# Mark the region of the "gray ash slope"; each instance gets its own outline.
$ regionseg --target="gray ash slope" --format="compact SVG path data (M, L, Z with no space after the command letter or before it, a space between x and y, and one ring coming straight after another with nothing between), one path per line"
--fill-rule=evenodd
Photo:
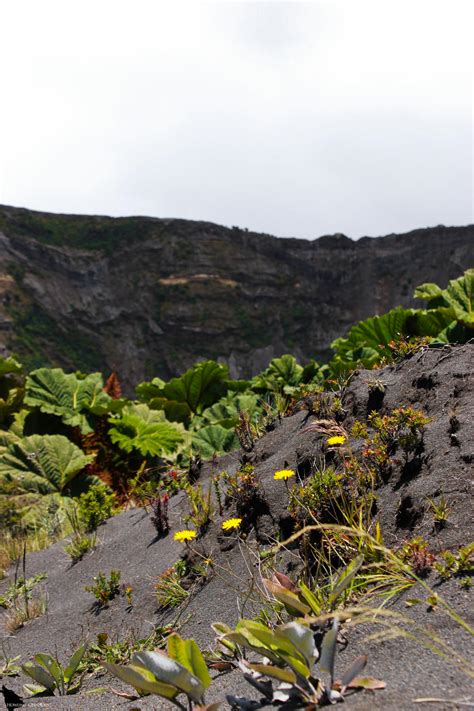
M375 377L386 386L380 413L390 412L394 407L412 405L423 410L432 419L426 428L419 464L407 477L402 461L394 466L389 477L377 490L378 517L387 543L395 548L417 535L423 536L435 554L447 548L452 550L473 541L472 482L474 455L474 344L425 350L398 364L375 371L358 371L353 377L344 396L345 426L349 429L355 417L363 421L367 417L371 383ZM157 613L154 586L157 576L177 560L183 548L169 536L156 542L151 521L143 510L135 509L116 516L99 529L100 546L72 568L60 542L28 557L28 575L48 570L46 586L50 600L47 615L29 623L7 642L11 654L22 654L22 661L39 651L58 652L61 658L83 638L94 640L96 633L107 631L112 639L133 630L139 636L150 630L152 624L168 622L174 617ZM387 682L387 689L373 694L365 691L346 700L348 709L412 709L415 699L428 697L444 699L432 709L456 708L455 700L472 700L472 683L455 662L455 654L443 660L418 643L415 639L398 638L378 643L366 639L374 629L355 629L348 634L348 646L338 654L337 671L341 672L357 654L369 653L368 673ZM279 537L287 528L287 493L284 484L273 480L275 470L287 467L305 469L305 461L320 461L325 455L324 436L307 430L306 412L298 412L281 421L255 444L253 451L245 456L253 463L269 507L255 515L247 540L250 550L262 542ZM237 600L245 600L252 574L259 574L254 560L238 543L222 545L218 516L200 543L203 552L214 559L214 575L196 592L183 611L181 634L194 637L204 648L212 644L211 623L218 620L233 624L238 619ZM416 624L441 636L455 652L470 660L474 657L473 639L448 617L439 604L432 612L424 602L407 608L406 598L426 598L426 591L415 587L393 600L387 609L407 616ZM133 610L127 613L125 600L119 597L97 616L91 609L91 596L83 590L99 570L121 569L123 581L136 589ZM163 703L150 699L129 704L108 694L88 697L82 692L77 700L51 700L52 708L141 708L166 708ZM428 581L468 624L473 625L472 591L463 590L456 578L441 584L433 575ZM216 679L208 700L222 699L225 693L251 693L251 688L234 672ZM441 531L435 530L427 498L438 500L443 493L449 504L449 522ZM217 470L236 471L243 455L237 452L204 467L200 478L204 485ZM181 493L171 500L170 520L173 531L182 526L188 506ZM107 676L87 682L85 688L120 685ZM20 691L22 679L8 679L2 682ZM249 600L244 613L250 617L255 609ZM458 421L453 439L452 414ZM6 580L0 584L0 592L6 587Z

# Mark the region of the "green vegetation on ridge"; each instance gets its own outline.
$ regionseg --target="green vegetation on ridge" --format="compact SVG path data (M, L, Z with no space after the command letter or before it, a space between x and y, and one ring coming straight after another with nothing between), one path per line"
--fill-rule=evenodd
M55 514L64 501L79 494L100 479L122 498L148 481L157 483L168 465L188 466L194 457L210 458L216 454L232 451L240 444L245 450L258 437L266 418L286 409L309 393L331 388L331 383L358 367L376 367L408 355L420 347L451 342L467 342L474 334L474 270L468 270L463 276L450 282L445 291L433 284L423 284L416 289L415 296L427 300L427 309L394 309L386 314L368 319L351 328L347 336L334 341L335 356L327 365L320 365L313 360L303 367L290 354L275 358L263 372L247 381L230 380L227 367L212 360L198 363L181 376L165 382L159 378L136 386L138 403L120 397L120 392L104 384L101 373L65 373L61 368L38 368L25 377L22 367L14 358L2 359L0 364L0 514L6 524L33 525L41 516L34 516L35 506L43 513L49 507ZM17 502L7 515L3 512Z

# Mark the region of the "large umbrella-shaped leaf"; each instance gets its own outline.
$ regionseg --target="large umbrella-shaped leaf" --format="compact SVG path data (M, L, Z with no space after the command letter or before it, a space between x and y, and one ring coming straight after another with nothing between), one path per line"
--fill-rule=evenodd
M237 394L231 393L210 407L203 411L202 415L199 419L199 425L218 424L227 429L235 428L239 421L239 413L244 412L251 416L255 414L258 410L258 395L251 393L247 393Z
M375 316L360 322L351 328L345 338L338 338L330 345L335 351L335 356L330 364L331 369L336 373L342 370L352 368L358 365L370 367L377 363L383 355L390 355L391 351L387 347L389 343L407 334L409 319L413 317L414 311L410 309L396 308L381 316Z
M416 289L414 297L423 299L428 302L426 311L419 312L418 319L421 328L431 321L435 320L439 321L439 329L436 335L438 340L449 343L466 342L474 336L474 269L469 269L459 279L451 280L445 290L440 289L437 285L430 283L423 284Z
M422 284L415 289L414 297L426 300L428 309L436 309L441 307L452 308L455 314L456 319L468 323L474 323L474 269L468 269L463 276L449 282L447 288L443 290L435 284L429 283Z
M298 364L295 357L289 354L285 354L278 358L272 359L267 369L252 379L251 384L254 391L263 393L268 391L281 392L285 386L298 386L302 380L304 370L302 366Z
M184 441L184 431L182 425L168 422L163 412L152 410L144 404L126 406L118 417L109 420L113 426L109 430L110 439L126 452L138 451L144 456L161 456L175 452Z
M32 435L15 442L11 442L6 450L0 456L0 478L4 478L6 482L10 482L15 493L20 494L31 493L35 494L68 493L73 492L76 476L94 459L93 455L87 455L63 435Z
M239 447L239 441L233 430L226 429L220 425L208 425L195 432L192 436L192 448L195 453L199 453L204 459L211 459L216 453L220 454L232 451Z
M160 380L156 378L149 383L144 383L137 388L137 394L140 399L148 403L154 408L165 410L167 418L181 422L188 422L194 416L199 414L223 397L229 389L234 389L234 384L228 380L228 367L209 360L197 364L185 372L182 376L174 378L162 385Z
M83 434L92 432L93 428L89 420L92 414L103 414L117 407L117 401L113 401L103 390L103 381L101 373L94 373L81 377L73 373L67 374L60 368L41 368L31 372L27 378L26 385L25 404L34 407L38 407L42 412L59 416L66 425L81 427Z

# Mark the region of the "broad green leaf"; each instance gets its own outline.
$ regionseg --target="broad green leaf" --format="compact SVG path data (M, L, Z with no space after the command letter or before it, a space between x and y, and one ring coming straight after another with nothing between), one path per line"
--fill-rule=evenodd
M407 322L408 329L411 335L418 336L428 336L433 338L437 338L441 332L455 320L455 311L450 307L441 307L431 310L415 310Z
M425 283L415 288L414 294L414 298L422 299L430 302L443 296L443 290L437 285L433 283Z
M227 633L221 637L222 642L227 642L234 645L246 646L251 644L247 636L240 632L232 631L234 632ZM257 647L261 647L260 643L255 638L255 643Z
M309 606L302 602L296 594L279 584L267 579L263 579L266 590L278 600L283 603L289 612L294 615L295 614L306 615L311 611Z
M206 690L212 681L208 671L205 661L200 651L198 646L194 640L185 640L177 634L173 634L168 637L168 652L169 656L177 661L198 678Z
M334 667L336 648L337 637L339 625L336 617L331 628L325 635L321 647L319 666L320 670L330 674L331 682L334 680Z
M251 669L256 672L289 684L296 684L297 678L293 671L266 664L250 663L245 664Z
M198 702L202 699L205 689L201 681L193 674L188 671L185 667L169 657L162 652L158 651L152 652L144 651L133 654L132 661L132 665L144 668L151 672L157 680L174 686L187 694L193 701Z
M112 663L103 663L103 666L112 674L133 687L141 694L155 694L167 699L173 699L179 694L179 689L170 684L157 680L151 672L145 668L134 665L123 666Z
M297 386L302 382L303 374L303 367L297 363L296 358L288 353L278 358L272 359L267 369L253 378L251 382L251 386L254 391L264 393L268 391L279 392L283 392L285 386Z
M388 344L406 334L408 320L415 311L399 307L379 316L375 316L360 322L351 328L345 338L338 338L330 345L335 351L335 356L329 366L336 371L342 368L352 368L357 365L372 366L384 355L389 355Z
M145 403L149 404L150 400L154 398L159 397L159 395L166 383L167 382L157 377L154 377L151 381L147 382L143 382L138 385L135 390L138 400Z
M440 307L450 307L454 310L457 319L470 321L474 311L474 269L468 269L462 276L449 282L447 288L443 290L434 284L423 284L416 289L414 296L428 301L428 309L436 309Z
M314 639L314 635L311 629L297 622L291 622L277 627L275 631L275 635L277 639L284 638L289 640L294 646L298 653L303 656L310 670L319 656Z
M223 397L229 388L228 373L227 367L210 360L196 364L181 376L173 379L164 384L156 378L150 383L141 384L137 389L138 397L153 406L164 410L168 418L187 423L195 415L199 415L206 409Z
M225 383L228 377L228 366L221 365L214 361L209 360L198 364L184 373L181 377L170 380L163 388L162 395L169 400L187 403L192 414L201 414L203 410L221 398L227 390Z
M67 685L76 671L87 649L87 645L83 644L73 654L70 659L68 664L64 672L64 679Z
M24 684L23 686L24 690L30 694L32 696L44 695L45 691L45 687L43 685L31 684ZM49 692L52 693L54 692Z
M103 390L103 381L101 373L92 373L80 379L73 373L67 374L60 368L41 368L31 372L28 376L26 382L25 404L33 407L37 407L43 412L60 417L65 424L79 427L84 435L94 430L88 418L96 408L102 414L108 411L109 406L113 401Z
M15 493L24 493L47 494L58 492L63 493L72 486L74 478L94 459L94 455L85 455L82 450L65 437L61 435L31 435L9 445L7 450L0 455L0 476L14 484Z
M312 614L317 616L321 614L322 608L313 592L309 589L303 581L300 581L299 584L300 594L304 599L311 609Z
M216 622L211 624L211 626L214 632L219 635L231 633L233 631L231 627L224 623L218 622Z
M443 290L433 284L423 284L415 290L415 297L428 300L427 311L417 312L417 328L419 333L425 329L439 341L446 343L463 343L469 341L474 335L474 269L468 269L463 276L449 282L447 288ZM437 326L439 331L433 333Z
M234 394L232 393L223 398L209 408L205 409L199 419L200 425L203 426L210 424L217 424L227 429L233 428L239 423L239 413L242 411L251 416L258 410L258 396L252 393L248 394Z
M211 459L216 453L221 454L235 450L239 447L239 441L234 432L219 425L209 425L192 434L192 448L195 453L199 453L204 459Z
M50 673L54 680L58 689L62 692L63 688L63 683L64 679L62 671L58 663L51 655L40 653L34 656L34 660L48 672Z
M235 632L228 633L221 637L219 641L226 646L230 644L237 644L242 647L258 653L267 658L274 663L277 664L281 663L281 655L275 654L268 645L257 638L250 630L246 628L245 623L250 621L240 621L238 624Z
M261 624L250 620L245 620L245 625L243 629L251 633L261 644L282 660L289 664L297 673L308 679L310 671L303 654L288 637L283 634L279 634L279 627L273 631Z
M21 667L22 671L33 679L33 680L52 693L56 687L56 682L49 672L41 666L32 662L27 662Z
M20 374L23 370L23 366L12 356L5 358L0 356L0 377L11 374Z
M112 441L125 451L129 453L135 450L140 452L144 456L162 456L176 451L184 440L184 433L182 425L168 422L165 418L164 413L152 410L145 404L133 405L124 407L119 416L108 419L112 426L109 430L109 435Z

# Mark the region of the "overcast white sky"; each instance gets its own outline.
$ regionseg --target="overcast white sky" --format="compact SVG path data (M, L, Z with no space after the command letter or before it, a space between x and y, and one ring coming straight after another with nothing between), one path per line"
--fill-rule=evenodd
M448 225L473 223L472 50L473 0L320 0L312 2L159 2L151 0L0 0L0 202L47 211L203 219L283 236L313 237L340 231L352 237L398 232L441 223Z

